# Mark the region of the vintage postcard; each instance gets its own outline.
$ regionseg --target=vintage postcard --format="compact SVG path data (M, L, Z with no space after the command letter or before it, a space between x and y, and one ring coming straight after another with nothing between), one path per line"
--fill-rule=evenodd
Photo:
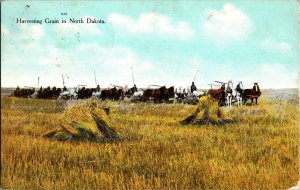
M1 188L6 189L293 189L299 189L299 108L298 89L299 67L299 1L228 1L224 0L210 1L79 1L31 1L3 0L1 7Z

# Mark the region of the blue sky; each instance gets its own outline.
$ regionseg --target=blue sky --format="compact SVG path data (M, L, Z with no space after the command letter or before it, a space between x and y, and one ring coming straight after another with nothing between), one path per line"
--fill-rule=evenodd
M66 84L70 87L80 84L87 85L91 87L95 86L94 75L94 69L101 87L106 87L111 84L132 86L131 67L133 67L135 81L139 88L153 84L171 86L189 86L193 80L197 69L199 71L195 82L198 88L209 88L208 84L216 80L223 81L233 80L235 85L239 81L243 81L245 87L251 88L254 82L258 82L261 88L282 88L297 87L299 69L298 12L298 1L166 1L162 2L154 1L80 1L50 2L34 1L30 2L16 1L2 1L1 20L1 79L3 87L30 86L37 86L37 78L40 77L40 86L62 86L62 74L64 75ZM72 18L79 19L93 18L105 20L106 24L62 24L36 24L32 23L22 24L16 23L17 18L31 20L35 19L42 20L46 18L62 20ZM62 17L61 13L68 13Z

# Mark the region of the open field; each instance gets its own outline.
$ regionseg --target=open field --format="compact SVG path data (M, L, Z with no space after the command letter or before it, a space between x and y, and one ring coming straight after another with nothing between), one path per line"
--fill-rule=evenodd
M299 159L298 155L299 141L298 123L299 113L298 100L293 98L287 100L261 99L258 106L247 106L222 109L227 117L233 118L237 122L223 126L182 126L178 122L193 112L196 106L176 104L147 104L141 103L133 104L121 102L103 102L112 109L110 117L113 124L127 139L117 143L61 142L48 140L41 137L42 134L56 127L65 108L52 100L44 100L9 98L1 95L1 169L2 187L12 189L143 189L147 188L182 189L200 188L205 189L285 189L296 184L298 178Z

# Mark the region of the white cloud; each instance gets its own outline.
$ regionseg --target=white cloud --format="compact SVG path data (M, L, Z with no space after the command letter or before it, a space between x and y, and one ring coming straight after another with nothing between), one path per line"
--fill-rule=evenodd
M69 69L74 66L74 59L71 52L69 51L64 51L54 46L50 45L46 46L43 46L43 48L40 46L36 47L37 51L39 52L39 56L37 57L36 62L37 64L45 66L45 67L50 66L59 68L65 70ZM37 50L41 48L43 49L40 51Z
M20 30L16 33L13 33L8 30L5 26L1 25L1 33L2 39L3 41L8 40L20 41L25 42L30 42L41 39L44 35L44 27L41 25L22 24L17 25L17 29Z
M65 74L65 83L70 87L80 84L84 84L90 87L95 87L93 71L95 70L97 75L97 80L102 87L106 87L110 84L123 85L127 84L132 86L131 69L133 66L135 81L139 87L147 87L147 85L154 84L171 86L172 85L185 87L190 85L195 75L197 69L200 69L195 82L198 88L209 88L208 84L212 83L216 80L227 82L229 80L233 80L235 86L238 81L243 81L245 88L252 88L254 82L258 82L261 88L277 88L296 87L297 74L297 70L291 72L291 68L287 65L276 63L264 63L245 69L237 68L237 64L231 63L217 64L213 62L204 60L199 57L183 58L185 64L174 66L177 68L166 66L170 62L153 62L141 58L138 54L128 47L119 45L112 48L106 47L94 42L90 43L80 43L80 45L72 47L68 49L63 49L50 45L42 45L38 43L32 43L15 46L8 46L5 54L1 57L3 64L3 69L1 77L4 86L37 86L37 77L41 76L40 85L45 86L62 86L61 74ZM27 52L35 52L34 56Z
M67 49L63 49L52 45L44 45L34 42L25 44L21 44L17 46L6 46L5 55L2 55L1 60L4 64L3 66L2 77L3 84L7 86L28 86L37 85L36 79L39 75L41 78L40 85L61 86L62 82L61 75L64 74L66 84L71 87L80 84L84 84L91 87L95 86L93 71L95 70L97 74L97 79L102 87L106 87L110 84L122 85L127 84L131 85L132 81L131 76L131 66L134 69L136 82L139 86L143 86L139 82L147 80L152 76L147 76L147 72L153 68L153 64L149 61L143 59L129 47L123 46L106 47L94 42L90 43L82 43L78 46L74 46ZM27 75L24 79L23 75Z
M264 50L268 52L278 53L285 54L289 53L291 50L291 46L287 42L283 42L277 41L273 39L269 38L265 39L262 43L261 41L260 47Z
M282 71L283 70L285 69L284 65L280 64L269 64L265 63L261 65L260 69L263 73L267 73L269 75L281 77L279 75ZM272 72L270 72L270 68L272 68Z
M204 23L203 26L206 36L217 44L220 45L226 45L231 42L240 40L244 39L249 35L252 30L252 22L248 16L240 10L236 8L230 4L225 4L221 10L209 10L207 13L207 19Z
M108 19L112 24L113 26L121 28L133 33L142 34L147 34L168 35L175 36L180 38L185 39L191 38L194 34L193 30L187 22L178 22L177 24L173 24L170 19L169 17L157 14L158 13L151 12L146 14L141 14L139 18L135 20L125 15L118 14L114 13L110 15L109 15Z
M94 64L99 65L116 68L116 69L120 68L123 69L124 67L129 68L132 66L142 65L141 70L143 70L151 68L150 64L146 61L142 60L141 59L133 50L126 46L117 45L111 48L102 46L100 44L96 43L81 43L74 51L78 53L78 54L87 55L94 55L94 56L86 56L86 60L93 59ZM97 59L95 59L95 55L97 56ZM101 55L105 55L103 56L101 58Z
M190 80L182 79L185 84L190 84L192 79L194 76L197 68L199 68L199 72L196 81L195 81L198 88L209 88L209 84L218 84L213 81L229 82L227 81L231 79L236 87L238 81L242 81L244 85L244 88L252 88L254 82L258 82L261 88L293 88L297 87L298 72L297 68L292 69L291 66L279 63L261 63L251 66L249 62L247 67L239 66L233 62L227 62L220 64L215 63L210 61L206 61L198 58L193 58L186 62L189 70L184 71L190 74L188 77ZM214 65L214 67L211 66Z
M18 25L20 26L21 32L20 32L22 36L26 38L26 37L37 40L44 36L44 30L42 25L35 25L23 24Z
M133 68L135 81L138 86L144 86L145 83L151 83L152 75L148 75L148 73L151 73L155 67L150 61L143 59L136 53L129 48L124 46L115 46L112 50L108 50L110 55L101 62L98 62L95 66L96 71L100 74L99 79L101 84L105 86L105 87L111 83L113 84L122 85L127 84L132 85L131 68L132 66Z
M291 71L288 67L288 66L283 64L277 63L263 63L258 70L260 74L257 79L262 83L265 88L283 88L296 87L297 85L297 77L298 71L296 70Z

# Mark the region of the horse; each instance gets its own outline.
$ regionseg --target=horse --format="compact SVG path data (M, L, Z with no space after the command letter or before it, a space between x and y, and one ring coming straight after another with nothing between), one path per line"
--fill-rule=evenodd
M82 87L82 88L78 90L78 99L84 99L85 97L85 91L86 91L85 87Z
M91 97L95 99L100 99L101 93L100 91L95 91L97 92L92 92L92 96Z
M100 93L100 87L98 88L99 87L95 88L86 88L85 87L81 88L78 92L78 99L87 99L93 97L95 98L96 97L95 95L96 93L99 97Z
M233 85L232 81L228 81L227 86L225 92L226 101L226 105L227 107L231 107L232 106L233 92Z
M47 88L43 89L42 87L38 90L37 94L37 98L40 99L47 99L52 96L51 91L51 89L49 85Z
M180 86L179 89L175 89L175 101L179 103L182 103L185 98L187 94L185 92L185 88L182 92L182 88Z
M36 98L41 99L58 99L58 98L60 95L62 91L61 88L56 88L55 86L51 89L48 85L48 87L44 89L41 87L38 91L36 95Z
M153 93L154 89L146 89L143 94L142 101L146 102L148 100L151 98Z
M143 91L137 91L139 92L134 92L133 96L132 94L130 101L131 99L131 102L136 102L141 101L141 100L143 96Z
M53 87L52 90L52 97L50 98L55 99L57 99L59 96L61 92L61 88L59 88Z
M37 94L36 98L41 99L39 98L43 98L43 90L42 85L38 91L37 90Z
M216 89L209 89L207 93L209 95L214 99L218 101L219 106L220 106L224 105L225 99L225 83L223 83L221 87L222 88Z
M114 99L115 101L120 100L124 100L124 93L123 89L118 89L115 94L114 97Z
M168 102L169 102L170 99L173 99L175 103L175 93L174 86L170 86L172 87L167 88L167 94L165 94L165 101Z
M112 89L105 89L101 91L100 99L101 98L103 100L110 99L112 96L112 92L113 94Z
M66 86L64 86L62 91L59 95L57 99L60 100L62 99L67 100L78 99L78 91L80 90L78 86L76 86L73 88L67 89Z
M125 90L124 95L127 97L132 97L136 91L137 92L138 92L137 87L133 86L135 87L130 88Z
M169 93L167 88L164 86L163 86L158 89L154 89L153 94L152 94L154 98L154 102L158 102L158 103L163 101L167 101L169 97L168 98L168 93Z
M252 89L247 89L243 90L242 96L243 100L243 103L244 105L249 98L251 101L251 106L253 103L254 98L257 106L257 103L258 99L261 94L260 87L259 89L258 83L254 83L254 85Z
M32 89L20 89L18 86L10 96L25 98L27 98L34 94L35 90L34 88Z
M100 99L101 91L100 92L101 89L99 83L95 89L95 91L92 91L92 93L91 97L95 99Z
M115 87L111 89L107 89L106 91L106 89L101 91L100 97L102 100L109 99L114 100L116 101L121 99L122 101L124 98L124 94L123 89L118 89L118 91L116 87Z
M172 95L174 92L174 87L170 87L168 90L165 86L163 86L157 89L146 89L144 92L142 100L145 102L151 99L153 99L155 103L157 103L163 101L168 101L171 94ZM169 91L170 89L170 93Z
M235 98L237 102L238 107L239 106L242 106L242 102L243 98L242 100L243 89L243 85L241 81L240 81L236 87L235 90L236 94L235 92Z

